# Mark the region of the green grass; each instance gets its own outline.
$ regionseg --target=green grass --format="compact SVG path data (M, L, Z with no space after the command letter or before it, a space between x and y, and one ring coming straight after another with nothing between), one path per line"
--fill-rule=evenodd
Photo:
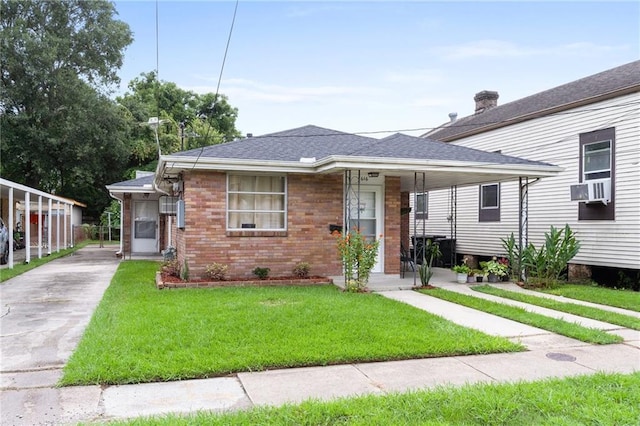
M577 324L531 312L519 307L512 306L454 292L442 289L432 289L430 290L420 290L422 293L488 313L546 330L589 343L602 344L618 343L623 341L622 337L610 334L600 330L585 327Z
M31 249L31 259L29 263L14 263L14 267L12 269L6 268L0 269L0 283L8 280L35 268L43 265L53 260L69 255L91 243L90 241L84 241L75 245L73 248L63 249L58 252L52 252L52 254L41 258L37 258L37 250Z
M565 284L556 288L550 289L538 290L546 293L563 296L569 298L612 306L634 311L640 312L640 292L635 292L630 290L614 289L587 285Z
M303 287L262 287L156 290L153 279L159 264L149 261L126 261L121 264L87 328L76 350L65 367L61 385L134 383L217 376L235 372L304 366L516 351L524 350L524 346L461 326L413 307L373 294L344 293L333 286Z
M507 384L484 384L459 387L441 387L433 390L377 396L373 395L327 402L311 401L296 405L287 405L280 407L263 407L237 412L222 414L202 412L185 416L172 415L159 418L144 418L111 423L115 425L213 425L426 425L638 425L640 417L640 373L626 375L598 373L594 375L569 378Z
M483 286L472 286L473 290L534 305L535 305L592 319L622 326L631 329L640 330L640 318L630 316L583 305L572 303L562 302L546 298L501 289L491 286L485 285Z

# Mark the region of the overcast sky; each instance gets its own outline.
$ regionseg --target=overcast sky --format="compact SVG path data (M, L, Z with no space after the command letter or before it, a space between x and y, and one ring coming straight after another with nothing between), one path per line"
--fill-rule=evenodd
M472 114L474 109L473 95L482 90L498 90L502 104L627 63L640 59L640 2L580 2L572 1L550 2L370 2L246 1L240 0L219 91L228 96L230 104L239 109L237 128L244 133L263 134L311 124L348 132L380 132L371 136L383 137L393 130L418 135L447 121L449 112L457 112L460 117ZM116 1L119 18L128 23L134 34L134 42L126 51L124 65L120 73L122 94L130 80L142 73L158 69L160 79L200 93L216 91L236 1ZM159 13L156 39L156 5Z

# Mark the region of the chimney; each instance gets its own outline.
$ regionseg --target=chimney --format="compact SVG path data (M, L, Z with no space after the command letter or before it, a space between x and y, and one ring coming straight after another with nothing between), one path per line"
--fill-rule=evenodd
M497 106L497 101L499 97L498 92L494 91L489 91L485 90L476 94L474 98L475 104L475 113L478 114Z

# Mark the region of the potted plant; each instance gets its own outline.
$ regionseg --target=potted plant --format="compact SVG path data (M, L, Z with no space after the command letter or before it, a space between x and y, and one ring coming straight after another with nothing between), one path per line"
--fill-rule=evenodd
M475 283L476 281L475 274L475 270L470 268L468 273L467 274L467 278L466 282L469 283Z
M508 272L508 265L504 261L500 261L494 256L491 261L484 262L480 262L484 270L488 275L488 282L494 283L502 280L502 277L506 276Z
M485 274L484 270L480 269L476 269L474 270L476 282L481 283L483 282L483 279Z
M467 263L462 263L461 265L457 265L453 266L452 270L457 274L456 277L457 282L461 284L467 282L467 276L470 270L471 270L468 265L465 264Z

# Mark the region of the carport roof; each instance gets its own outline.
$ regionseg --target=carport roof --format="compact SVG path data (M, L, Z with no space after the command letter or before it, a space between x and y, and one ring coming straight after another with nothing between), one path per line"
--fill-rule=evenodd
M26 193L28 193L37 196L41 196L46 199L50 199L57 202L85 208L86 204L80 202L75 200L49 193L21 184L2 178L0 178L0 198L4 199L8 198L10 189L13 189L13 194L15 202L23 201ZM35 201L33 198L31 201Z
M382 139L377 139L309 125L299 128L235 141L161 156L156 173L155 182L160 187L168 187L162 180L176 177L179 172L186 170L238 171L293 173L338 173L348 169L353 170L376 171L389 176L401 176L403 190L412 190L414 186L414 172L427 173L425 190L443 189L455 185L459 186L516 179L520 177L538 178L557 175L562 169L551 164L448 144L428 139L399 134Z

